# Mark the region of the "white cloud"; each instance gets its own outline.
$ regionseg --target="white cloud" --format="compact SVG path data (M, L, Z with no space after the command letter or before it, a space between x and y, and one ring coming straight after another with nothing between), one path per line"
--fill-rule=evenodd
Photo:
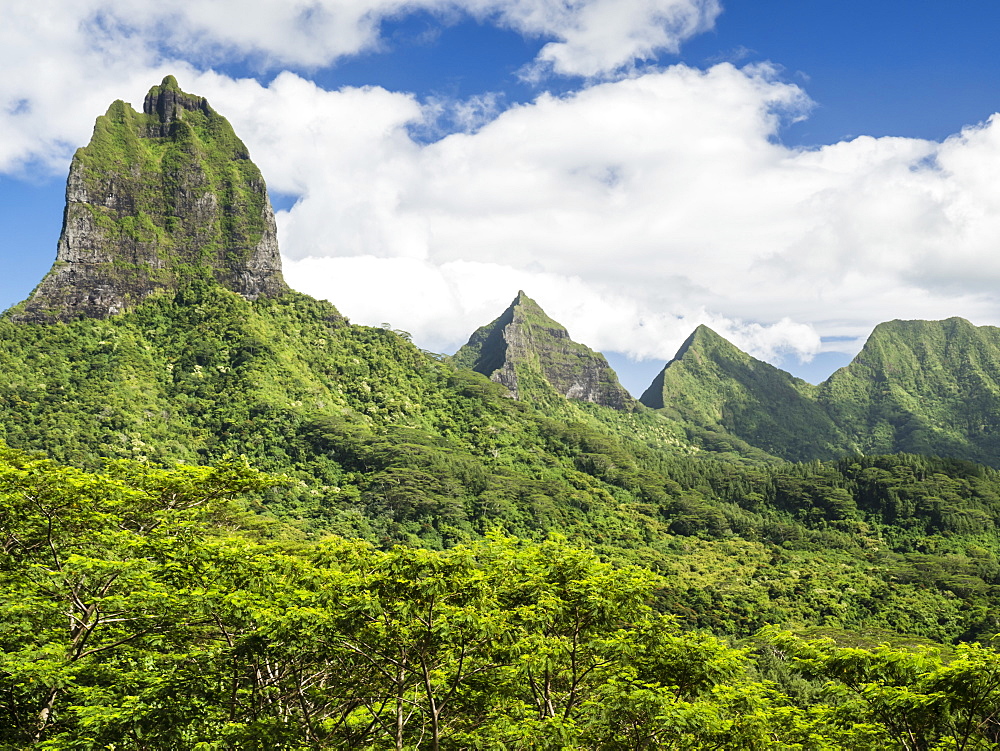
M167 71L192 81L194 71L234 61L264 70L279 70L284 66L316 68L332 65L346 56L387 47L380 35L382 22L422 10L446 19L466 16L515 30L529 36L555 40L542 51L538 63L560 74L607 75L664 51L675 51L683 40L710 27L719 12L717 0L371 0L214 0L196 3L185 0L61 0L39 3L28 0L5 0L0 28L0 129L0 172L11 172L30 160L62 168L74 146L84 140L90 123L114 98L134 96ZM494 105L488 94L456 111L456 119L482 120Z
M992 171L1000 160L1000 120L969 129L942 144L911 139L864 137L811 151L788 149L774 140L781 119L798 117L810 107L802 90L776 80L767 69L738 69L726 63L703 72L682 66L593 86L566 97L547 96L504 112L474 133L458 133L422 146L408 138L405 125L421 118L413 100L380 91L312 92L332 112L370 105L372 126L353 140L337 133L311 152L296 144L295 116L282 126L288 146L277 153L311 153L314 158L275 165L282 184L304 186L305 199L281 219L290 277L311 293L328 296L359 322L392 321L434 350L454 348L476 327L495 317L521 287L589 346L666 360L695 325L704 322L752 353L773 360L790 353L806 359L823 348L819 336L862 337L881 319L964 315L979 323L1000 321L1000 305L983 291L1000 284L1000 263L990 249L997 236L1000 196ZM832 346L856 349L856 340ZM314 159L327 167L317 175Z
M535 298L579 340L596 348L667 360L696 324L705 323L758 356L808 355L831 347L818 337L859 337L885 319L963 315L978 323L1000 323L1000 256L994 251L1000 232L1000 118L971 127L942 143L900 138L860 138L809 151L785 148L776 139L782 121L806 116L811 105L805 93L765 67L665 68L592 85L566 96L546 96L501 112L490 97L445 106L470 129L426 145L411 138L411 128L431 128L442 105L374 87L325 91L300 76L283 72L268 86L198 69L204 58L172 59L163 44L197 48L205 55L257 53L261 60L327 60L377 43L377 20L415 7L463 13L555 39L539 59L559 72L592 73L621 68L710 24L719 7L712 1L630 0L620 19L606 1L507 0L239 4L243 25L225 25L236 4L83 0L59 5L11 1L0 26L0 130L0 170L10 172L31 158L63 171L72 147L86 142L94 117L119 96L138 104L150 84L173 72L187 90L206 95L246 140L272 189L299 196L298 204L278 216L289 279L302 290L332 299L354 321L409 329L429 349L451 349L502 311L519 288ZM330 35L319 33L338 17L344 26ZM315 8L309 24L301 23L306 8Z
M313 257L285 261L285 277L299 291L336 301L355 323L378 325L384 323L410 331L420 345L433 351L451 352L466 341L474 329L493 320L508 306L519 288L525 290L553 318L565 324L574 339L600 350L624 352L635 359L668 359L699 323L707 325L754 356L772 360L787 353L807 359L820 350L819 336L811 326L784 319L770 326L728 318L701 309L653 311L634 298L582 279L516 268L501 264L459 260L438 264L413 258L380 258L373 256Z
M635 60L654 59L660 51L678 52L681 41L710 28L721 8L715 0L704 0L698 4L668 0L601 0L588 6L562 35L564 41L547 43L539 56L539 62L550 65L556 73L597 76L630 64Z

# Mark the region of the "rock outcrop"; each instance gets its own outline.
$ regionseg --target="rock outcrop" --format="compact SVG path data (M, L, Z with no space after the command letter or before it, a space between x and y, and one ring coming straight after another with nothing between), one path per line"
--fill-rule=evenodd
M486 375L506 387L514 398L522 399L536 397L547 387L565 397L594 403L620 410L631 409L636 402L619 383L617 376L602 355L572 340L564 327L547 316L538 304L521 291L503 314L491 323L478 329L453 358L456 363Z
M8 314L14 320L38 322L71 320L80 316L101 318L127 310L155 292L173 289L186 273L210 274L222 285L250 299L283 293L288 289L282 278L274 217L263 178L229 123L214 111L204 98L182 92L170 75L148 92L141 115L125 102L118 100L96 122L91 143L75 153L68 178L63 226L53 267L27 300Z

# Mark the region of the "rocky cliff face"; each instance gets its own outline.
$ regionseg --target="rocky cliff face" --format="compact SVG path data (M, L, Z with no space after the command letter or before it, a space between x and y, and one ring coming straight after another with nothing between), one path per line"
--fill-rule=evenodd
M565 328L547 316L541 308L521 291L504 314L491 323L478 329L453 358L456 363L480 372L507 387L515 398L530 398L534 392L547 387L568 398L591 402L621 410L633 408L635 401L619 383L616 375L602 355L572 340Z
M170 75L147 94L141 115L125 102L116 101L96 123L91 143L75 153L68 177L63 227L53 267L26 302L10 311L11 319L36 322L68 320L81 316L101 318L126 310L154 292L173 288L185 273L209 274L226 287L250 299L287 291L281 272L274 218L262 176L228 122L214 111L205 99L182 92Z

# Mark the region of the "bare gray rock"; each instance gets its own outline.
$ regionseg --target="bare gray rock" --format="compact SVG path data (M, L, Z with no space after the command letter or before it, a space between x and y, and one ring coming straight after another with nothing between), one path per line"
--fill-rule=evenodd
M615 373L601 354L571 339L566 329L546 315L536 302L520 292L509 308L493 322L478 329L453 358L456 363L488 376L508 389L512 397L519 399L537 399L548 387L564 397L594 403L620 410L633 409L637 403L620 384Z

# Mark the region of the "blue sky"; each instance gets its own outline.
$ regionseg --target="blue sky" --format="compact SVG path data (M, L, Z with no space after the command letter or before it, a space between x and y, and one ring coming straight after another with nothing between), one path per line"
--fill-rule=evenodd
M296 288L334 301L353 321L407 328L425 348L450 352L523 288L578 339L609 354L628 387L639 392L697 324L706 323L747 350L815 382L851 357L875 323L893 318L965 316L978 324L1000 325L998 242L1000 230L1000 127L989 119L1000 107L1000 65L994 51L1000 8L995 2L778 2L774 0L578 0L572 4L542 0L318 0L305 18L305 4L222 0L207 7L166 0L153 10L140 0L57 2L41 11L24 0L13 0L0 31L0 59L7 74L0 87L0 247L6 272L0 282L0 307L25 298L54 259L68 156L87 140L94 118L116 97L140 105L143 91L171 72L186 90L205 95L246 140L274 195L287 276Z

